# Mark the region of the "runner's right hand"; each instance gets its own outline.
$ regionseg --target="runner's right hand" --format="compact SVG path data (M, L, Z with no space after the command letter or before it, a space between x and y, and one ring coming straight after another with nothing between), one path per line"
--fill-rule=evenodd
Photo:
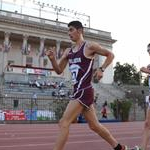
M49 58L51 60L55 58L55 49L56 48L52 47L50 48L46 51L45 52L45 56L46 54Z

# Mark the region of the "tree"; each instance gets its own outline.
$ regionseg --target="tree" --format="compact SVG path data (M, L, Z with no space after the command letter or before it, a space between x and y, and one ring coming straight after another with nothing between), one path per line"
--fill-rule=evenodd
M116 119L121 119L121 121L128 121L129 117L129 113L132 105L132 103L130 99L125 99L123 100L115 100L112 102L110 104L113 111L113 113Z
M63 112L64 112L69 101L67 100L69 99L62 99L64 100L60 99L56 99L54 102L53 108L54 106L55 110L54 110L56 117L55 115L56 119L56 120L60 120L61 116L62 118Z
M144 78L143 84L144 86L148 86L148 82L149 76L148 76Z
M118 62L117 62L115 67L114 68L114 81L116 82L120 82L124 84L140 85L141 81L141 73L137 71L136 67L132 64L133 65L131 65L127 63L126 63L122 65Z

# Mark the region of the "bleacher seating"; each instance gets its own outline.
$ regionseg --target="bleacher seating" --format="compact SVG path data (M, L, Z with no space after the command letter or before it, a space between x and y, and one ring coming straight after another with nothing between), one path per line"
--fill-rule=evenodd
M4 83L3 90L4 94L6 94L10 96L17 95L26 95L26 97L31 97L35 91L39 98L40 97L48 97L50 98L55 96L51 93L56 93L56 96L59 96L59 91L62 87L63 89L66 97L70 96L67 94L71 92L71 87L69 83L68 85L68 81L65 81L64 78L56 77L47 77L34 75L19 74L11 73L6 73L4 77ZM33 80L35 80L36 79L37 83L38 82L40 87L39 87L35 84ZM47 82L48 84L48 82L51 83L51 85L44 85L42 84ZM60 87L59 83L65 83ZM30 81L32 80L33 84L32 82L33 85L30 84L32 83L28 82ZM56 86L52 85L52 82L55 84L56 82Z

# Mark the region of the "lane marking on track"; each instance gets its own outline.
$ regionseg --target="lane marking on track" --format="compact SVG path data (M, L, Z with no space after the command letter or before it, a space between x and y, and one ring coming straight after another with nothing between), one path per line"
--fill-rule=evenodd
M55 144L55 142L51 142L51 143L36 144L27 144L13 145L0 146L0 148L9 148L12 147L10 148L17 147L31 147L44 146L51 145ZM87 143L94 143L95 141L95 143L99 142L99 143L104 141L102 140L84 140L86 141L82 140L84 141L69 141L65 144L80 144L84 143L82 144ZM125 137L127 138L121 137L123 138L119 138L119 140L123 140L124 138L124 140L137 139L142 138L140 137Z

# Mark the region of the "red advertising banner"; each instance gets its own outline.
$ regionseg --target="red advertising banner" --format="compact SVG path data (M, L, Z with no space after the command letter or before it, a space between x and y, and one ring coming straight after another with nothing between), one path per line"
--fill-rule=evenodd
M5 114L5 120L26 120L25 112L22 110L6 110L4 114Z

